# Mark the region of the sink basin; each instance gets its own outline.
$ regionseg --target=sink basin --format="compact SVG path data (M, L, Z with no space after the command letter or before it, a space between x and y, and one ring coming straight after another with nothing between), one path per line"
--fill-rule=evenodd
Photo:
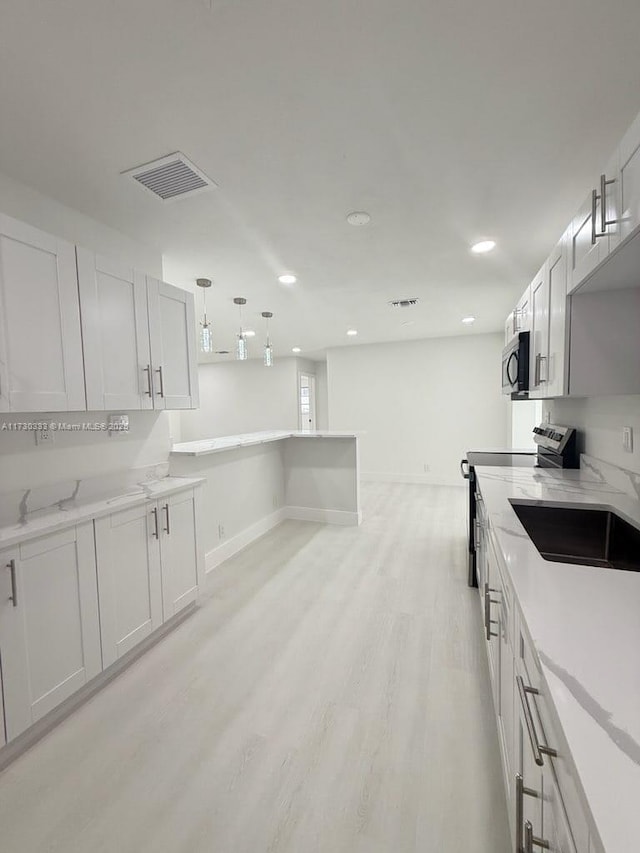
M635 527L610 510L598 508L578 508L546 505L510 500L512 507L540 554L545 560L576 564L583 564L613 569L640 572L640 530Z

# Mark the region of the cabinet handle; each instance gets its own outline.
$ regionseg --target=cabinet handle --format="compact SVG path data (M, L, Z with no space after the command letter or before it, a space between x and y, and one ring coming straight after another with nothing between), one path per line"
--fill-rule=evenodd
M543 754L556 758L558 754L556 750L545 745L539 743L532 713L527 694L539 695L539 690L530 686L524 684L523 677L517 674L516 681L526 723L528 733L535 762L539 766L543 766L544 762L543 758Z
M541 354L543 353L537 353L535 361L535 370L534 383L536 386L548 381L547 362L547 357ZM542 375L542 365L543 361L545 366L544 377Z
M615 179L607 179L605 174L601 174L600 179L600 194L596 189L592 190L592 205L591 209L592 225L592 245L596 244L597 238L607 236L607 228L611 225L616 224L617 220L607 220L607 186L615 183ZM596 211L598 199L601 203L600 218L600 232L597 231L596 224Z
M486 637L487 641L490 641L492 637L496 637L500 635L491 631L491 626L497 624L497 621L491 619L491 604L499 604L499 601L491 598L490 594L493 592L498 592L498 590L490 588L488 583L485 583L484 588L484 604L485 626Z
M11 595L8 599L12 601L14 607L18 607L17 581L16 576L16 564L15 559L11 559L8 564L7 563L5 567L10 569L11 583Z
M169 510L169 506L168 502L165 504L163 508L165 513L166 522L166 526L164 530L169 536L170 534L170 527Z
M157 506L150 511L154 518L154 529L152 533L154 538L159 539L158 513Z
M525 826L525 840L524 853L534 853L533 848L536 846L546 850L550 849L550 845L548 841L543 839L537 838L533 833L533 827L530 821L526 821Z
M515 853L523 853L523 833L524 827L523 823L524 813L524 795L534 798L538 798L539 794L534 790L524 786L523 778L521 774L516 774L516 842Z
M147 396L152 397L152 388L151 371L151 367L152 366L148 365L143 369L147 376L147 389L145 393Z
M161 365L160 367L156 369L156 371L159 375L160 385L159 396L163 398L164 398L164 389L163 372L163 368Z

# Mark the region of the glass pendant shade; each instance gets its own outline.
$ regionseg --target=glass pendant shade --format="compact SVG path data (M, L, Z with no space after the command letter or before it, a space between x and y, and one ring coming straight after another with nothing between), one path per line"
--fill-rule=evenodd
M211 322L208 321L206 307L206 295L207 289L211 287L212 283L210 279L200 278L196 280L197 286L203 289L203 318L200 322L201 330L200 328L199 345L200 351L205 354L211 354L214 352L213 345L213 328Z
M266 341L264 349L264 364L267 368L273 366L274 359L273 348L270 341L269 330L269 320L273 317L273 313L265 310L262 315L266 322Z
M236 360L248 360L248 351L247 340L242 327L242 307L246 304L247 300L241 297L237 297L232 301L239 306L240 324L239 332L236 337Z

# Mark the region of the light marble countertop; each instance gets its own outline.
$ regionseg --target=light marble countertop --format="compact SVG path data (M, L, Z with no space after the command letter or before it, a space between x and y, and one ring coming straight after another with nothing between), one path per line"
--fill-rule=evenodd
M192 488L205 480L200 477L182 477L169 476L158 479L133 484L124 491L85 501L79 501L71 497L57 501L55 505L30 513L23 521L0 527L0 549L12 547L30 539L49 534L61 529L110 514L115 511L126 509L147 501L151 501L188 488Z
M326 431L294 431L275 430L242 434L178 443L174 444L171 451L172 455L200 456L237 448L263 444L290 438L357 438L356 433L349 433Z
M640 826L637 817L640 800L640 573L544 561L509 504L509 499L580 506L593 505L611 509L640 528L640 502L597 476L599 472L591 466L580 471L554 471L547 469L482 467L475 469L494 537L509 573L519 605L542 666L542 673L573 759L586 800L607 853L625 853L640 849Z

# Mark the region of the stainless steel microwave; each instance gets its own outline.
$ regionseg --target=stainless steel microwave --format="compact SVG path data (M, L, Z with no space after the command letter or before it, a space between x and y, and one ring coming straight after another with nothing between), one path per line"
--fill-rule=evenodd
M502 352L502 393L510 395L512 399L524 399L528 398L529 382L529 364L530 332L526 331L517 333Z

